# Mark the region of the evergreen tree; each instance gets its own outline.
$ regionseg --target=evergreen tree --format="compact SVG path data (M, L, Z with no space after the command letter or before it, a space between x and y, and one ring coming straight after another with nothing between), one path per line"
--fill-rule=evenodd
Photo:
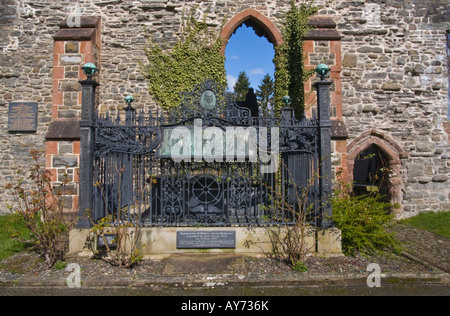
M234 87L234 91L236 94L236 101L243 102L246 100L246 96L250 87L250 82L249 78L245 72L246 71L241 71L243 72L240 72L236 83Z
M269 111L273 109L274 99L274 81L269 74L266 74L264 78L262 79L261 84L256 92L257 97L259 106L261 107L262 112L264 115L268 115Z

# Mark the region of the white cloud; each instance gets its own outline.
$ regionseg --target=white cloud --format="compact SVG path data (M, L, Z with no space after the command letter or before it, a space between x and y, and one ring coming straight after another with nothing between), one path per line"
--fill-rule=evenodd
M240 58L240 57L236 55L232 55L231 57L230 55L230 59L235 60L239 60Z
M250 74L257 75L264 75L265 73L263 69L261 68L257 68L252 70L251 69Z
M227 75L228 89L230 91L234 91L234 85L236 84L237 80L237 78L231 75Z

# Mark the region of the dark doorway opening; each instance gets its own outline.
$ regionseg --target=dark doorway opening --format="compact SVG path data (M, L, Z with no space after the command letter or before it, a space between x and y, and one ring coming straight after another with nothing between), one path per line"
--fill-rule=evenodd
M389 202L391 199L389 187L389 174L388 159L374 144L360 153L356 158L353 173L353 188L354 194L358 196L365 195L372 193L378 193L383 196L384 201Z

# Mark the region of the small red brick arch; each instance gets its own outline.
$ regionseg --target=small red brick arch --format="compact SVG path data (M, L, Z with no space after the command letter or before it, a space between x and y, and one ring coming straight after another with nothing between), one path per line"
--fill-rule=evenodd
M403 197L402 189L404 184L401 173L401 159L409 157L396 142L389 136L379 131L373 129L365 132L351 142L347 148L348 158L348 172L352 184L353 181L353 174L355 161L360 153L372 146L376 146L386 157L388 161L388 166L391 171L389 179L389 194L391 197L391 203L396 203L401 204ZM402 213L402 207L400 210L396 210L396 213Z
M223 39L224 43L222 47L221 53L225 55L225 50L229 40L232 35L236 30L239 27L244 23L248 24L254 28L258 35L264 36L276 47L283 43L282 35L277 26L268 18L261 13L253 9L246 9L238 14L228 21L228 22L223 28L221 32L221 38Z

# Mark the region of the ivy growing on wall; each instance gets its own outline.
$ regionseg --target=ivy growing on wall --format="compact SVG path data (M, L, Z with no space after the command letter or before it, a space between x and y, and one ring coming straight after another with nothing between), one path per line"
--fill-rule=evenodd
M283 44L276 48L274 61L276 70L275 73L275 108L278 112L282 106L282 98L288 94L291 98L292 102L291 107L295 110L296 116L299 119L303 117L305 106L304 82L314 73L314 69L308 71L304 69L304 63L305 57L303 51L303 44L305 35L310 29L309 23L311 16L317 13L317 9L310 1L304 2L298 7L294 0L291 0L291 8L287 13L283 29Z
M178 108L181 102L180 93L190 91L198 84L208 78L225 87L227 83L225 67L225 57L221 52L223 41L220 37L220 32L209 27L205 22L196 21L193 15L195 7L185 21L183 27L182 38L170 49L150 41L146 50L148 64L145 68L145 74L149 82L149 91L158 105L167 110ZM283 44L275 48L275 84L274 88L275 102L274 110L277 116L283 106L282 101L284 96L289 95L292 100L292 106L298 119L303 116L305 106L304 83L314 72L304 70L304 63L303 44L305 35L310 29L308 24L312 15L316 13L317 9L310 0L306 0L298 7L295 0L291 0L291 8L287 13L283 29Z
M176 108L181 104L180 93L191 91L198 84L202 83L206 78L211 79L226 88L227 84L225 69L225 57L220 53L223 43L220 34L209 28L205 22L196 21L191 12L183 26L182 38L169 50L166 49L150 41L146 50L148 64L145 68L145 74L149 82L149 90L156 103L164 109L168 110Z

